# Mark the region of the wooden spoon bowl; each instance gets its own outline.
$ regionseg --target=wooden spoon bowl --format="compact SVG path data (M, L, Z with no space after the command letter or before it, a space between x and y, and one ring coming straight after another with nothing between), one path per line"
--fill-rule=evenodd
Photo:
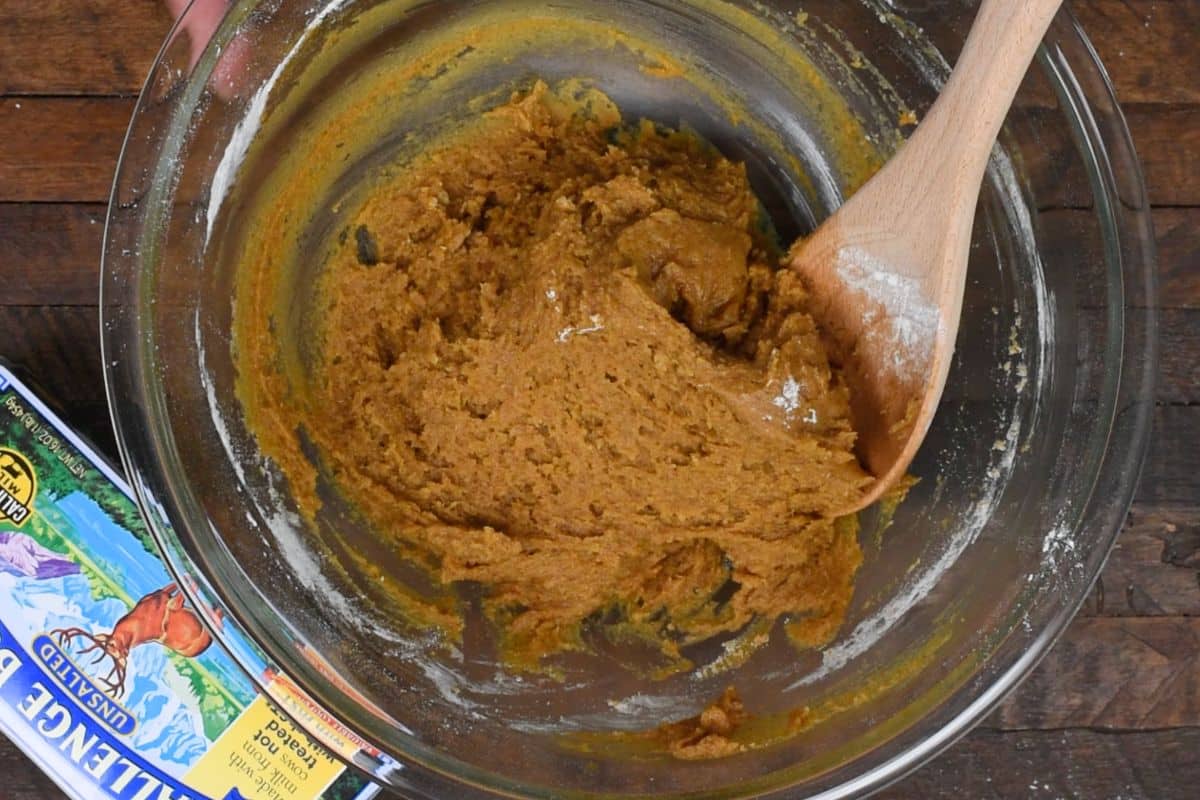
M984 0L955 70L924 121L892 160L811 235L793 248L789 265L801 273L812 298L814 316L835 341L850 385L860 460L877 479L850 513L869 506L894 486L906 473L932 422L949 372L961 314L975 210L994 143L1019 86L1062 0Z

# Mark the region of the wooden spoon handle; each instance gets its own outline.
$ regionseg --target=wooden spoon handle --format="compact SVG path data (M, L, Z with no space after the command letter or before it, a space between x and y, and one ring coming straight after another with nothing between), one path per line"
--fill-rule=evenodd
M997 135L1030 64L1063 0L984 0L951 77L927 115L898 153L835 214L840 229L882 231L892 240L883 259L891 270L922 281L927 299L936 302L965 275L966 257L977 199ZM938 251L948 254L948 261L933 257ZM947 320L952 331L957 325L957 317Z
M814 315L836 341L843 358L857 432L859 456L879 481L861 502L871 502L905 473L933 417L948 374L961 312L975 211L981 187L997 135L1030 64L1063 0L983 0L952 77L925 119L893 158L792 254L792 266L804 276Z
M913 137L911 150L933 148L944 159L962 171L958 177L963 186L977 187L982 181L994 143L1031 62L1063 0L983 0L955 69L934 106ZM930 157L930 153L910 152L907 157L922 160Z

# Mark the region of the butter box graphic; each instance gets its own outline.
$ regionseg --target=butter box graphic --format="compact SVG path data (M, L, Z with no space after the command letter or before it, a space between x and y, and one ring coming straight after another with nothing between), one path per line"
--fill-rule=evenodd
M233 800L365 800L379 791L280 713L209 633L162 562L122 478L7 370L0 366L0 730L12 739L72 797L132 800ZM231 628L224 631L244 652L256 649ZM273 669L264 662L259 674L271 675Z

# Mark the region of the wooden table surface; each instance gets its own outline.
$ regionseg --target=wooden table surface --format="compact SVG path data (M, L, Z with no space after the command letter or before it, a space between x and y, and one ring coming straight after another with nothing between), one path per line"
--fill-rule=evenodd
M1146 170L1160 257L1162 366L1151 452L1135 502L1116 550L1085 609L1034 675L980 727L940 758L882 795L888 798L1200 798L1200 0L1073 0L1073 6L1111 73ZM0 0L0 356L30 372L77 427L112 457L116 452L104 397L97 333L98 261L107 193L134 97L170 22L166 12L150 0ZM55 786L0 736L0 798L27 800L61 797Z

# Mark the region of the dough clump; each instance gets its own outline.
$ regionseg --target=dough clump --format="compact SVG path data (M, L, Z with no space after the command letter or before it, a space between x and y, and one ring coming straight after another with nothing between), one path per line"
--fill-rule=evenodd
M566 97L539 86L428 145L369 192L324 271L310 398L301 402L286 392L260 399L259 415L277 431L301 431L340 493L380 532L443 585L473 584L512 664L536 667L546 655L593 648L597 640L649 642L673 664L687 665L680 647L783 618L801 646L828 642L841 623L861 558L853 520L832 518L871 482L855 459L847 391L808 312L802 283L780 261L744 169L692 135L644 123L626 126L604 96ZM239 309L239 347L256 370L271 363L267 314ZM313 479L287 469L289 447L259 438L294 483ZM717 747L720 732L707 729L690 747Z

